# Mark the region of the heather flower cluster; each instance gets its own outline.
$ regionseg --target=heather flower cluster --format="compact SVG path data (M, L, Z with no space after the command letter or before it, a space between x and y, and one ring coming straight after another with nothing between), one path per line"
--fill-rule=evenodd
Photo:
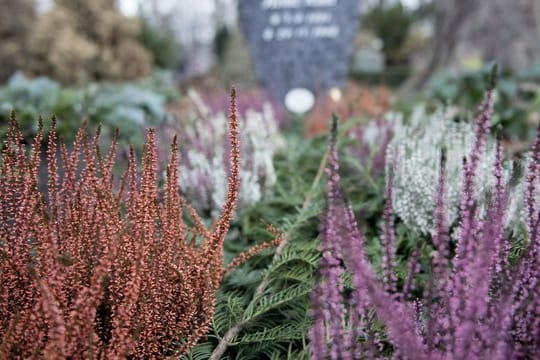
M367 123L354 126L348 132L348 136L352 143L347 149L350 155L359 161L363 171L367 172L371 176L376 177L384 174L386 161L386 155L387 149L394 136L395 128L399 125L389 115L389 118L379 117Z
M71 149L57 141L54 122L49 136L46 156L48 172L46 196L38 191L43 133L41 124L31 148L27 149L13 115L0 161L0 358L93 359L142 358L162 358L185 353L199 341L208 331L214 311L217 291L225 270L223 264L223 242L234 214L240 183L240 154L239 131L233 92L231 114L228 121L230 141L228 177L221 213L211 228L206 228L197 214L178 193L178 158L176 140L173 143L163 188L158 187L158 172L154 131L147 132L145 152L140 170L133 150L130 154L128 168L120 184L115 183L113 175L116 140L107 154L101 154L99 146L99 133L91 138L81 128ZM188 214L192 219L192 228L183 221Z
M474 129L473 124L466 122L457 122L453 120L449 110L445 111L438 109L429 115L423 107L416 107L406 125L402 121L396 122L395 135L389 145L386 154L386 168L388 172L391 167L394 174L392 204L397 216L410 228L420 233L429 234L434 226L434 219L433 215L435 208L433 199L437 189L437 181L440 171L440 155L444 148L446 159L446 184L448 193L447 199L449 222L454 223L458 217L463 177L463 160L473 143ZM493 183L491 171L495 156L495 139L490 136L486 141L487 150L480 155L477 174L475 182L477 198L482 204L486 204L486 197Z
M282 127L286 121L281 104L274 99L263 90L245 89L238 92L236 101L238 114L241 119L247 118L250 112L262 113L272 117L273 121L278 127ZM213 114L221 112L227 108L229 100L221 91L216 94L212 93L198 93L191 89L191 93L203 102L198 104L203 106L208 111Z
M226 174L228 170L228 149L225 142L226 136L224 131L227 120L226 115L222 112L214 112L195 91L190 91L188 95L193 105L193 112L184 116L180 125L182 130L179 141L184 145L182 152L182 170L179 179L179 183L182 191L198 210L208 212L214 215L220 210L226 199ZM239 112L240 132L244 140L242 144L243 160L240 170L240 176L242 183L242 189L239 196L239 211L255 204L272 192L276 179L276 173L273 162L273 158L277 151L284 147L284 141L279 131L278 122L274 108L270 102L261 103L259 110L249 109L244 100L243 111Z
M456 240L451 239L449 232L448 173L448 157L440 151L436 190L432 199L434 205L432 246L436 249L421 267L419 262L420 252L416 251L409 260L409 274L403 284L397 281L395 274L396 250L392 205L395 173L387 173L382 241L382 275L379 279L366 254L365 238L358 230L354 216L339 187L339 168L334 135L331 140L328 167L328 200L321 233L322 260L320 266L320 279L311 297L313 323L310 333L311 359L355 359L391 356L397 359L513 359L532 358L540 352L540 256L540 214L536 200L540 177L540 133L531 151L523 206L526 210L528 239L524 254L512 265L509 261L511 238L504 232L510 193L510 180L503 167L503 151L500 143L495 144L495 155L490 168L492 176L486 210L480 209L477 183L488 145L491 118L493 111L493 86L490 86L477 112L472 139L463 166ZM424 272L429 278L420 298L413 297L418 272ZM346 271L351 274L353 289L350 293L343 291L342 274ZM385 341L377 329L377 323L384 325Z

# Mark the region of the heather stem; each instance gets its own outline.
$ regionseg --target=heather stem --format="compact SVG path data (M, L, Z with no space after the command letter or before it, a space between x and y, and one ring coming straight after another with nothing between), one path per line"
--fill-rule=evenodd
M248 321L240 320L229 328L219 342L217 346L212 353L209 360L219 360L223 355L234 339L248 323ZM300 210L300 214L304 213L310 206L317 191L317 189L322 179L328 161L329 153L329 149L327 151L321 160L317 173L308 192ZM296 227L295 223L285 236L277 248L272 259L272 263L278 261L289 242L290 235ZM256 289L251 301L246 308L248 308L255 303L266 289L270 281L269 274L261 280L261 282Z

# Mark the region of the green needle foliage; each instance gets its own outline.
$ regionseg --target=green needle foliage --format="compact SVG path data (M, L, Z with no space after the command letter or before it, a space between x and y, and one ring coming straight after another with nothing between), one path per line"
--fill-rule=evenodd
M306 335L311 321L308 313L309 305L309 294L312 290L316 279L316 271L320 257L318 231L320 217L324 204L324 167L326 159L327 137L323 136L308 140L304 139L300 130L287 132L288 149L274 158L278 178L273 195L248 211L244 212L236 224L240 236L225 243L226 258L230 259L252 246L269 240L272 236L261 224L263 220L274 225L286 235L286 240L273 252L267 250L253 257L226 277L219 293L212 329L206 341L198 345L183 359L308 359ZM366 215L367 227L377 227L376 219L380 217L382 202L383 179L378 176L366 182L364 176L370 176L369 171L359 172L359 160L351 156L345 161L344 170L350 175L343 185L348 189L356 211ZM343 147L350 145L344 128L339 140ZM378 257L378 248L371 250ZM217 349L225 343L223 351ZM359 187L358 183L367 185Z

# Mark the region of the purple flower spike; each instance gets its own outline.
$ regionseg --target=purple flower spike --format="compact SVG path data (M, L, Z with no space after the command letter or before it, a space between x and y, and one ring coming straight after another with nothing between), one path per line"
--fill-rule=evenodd
M511 265L509 260L511 239L504 232L509 203L509 185L504 172L502 147L499 141L497 145L490 196L487 208L479 208L474 186L479 170L479 160L485 150L493 108L493 87L489 87L476 117L474 141L465 163L465 174L461 197L460 220L457 230L457 249L453 250L448 221L445 155L441 159L435 206L432 240L435 250L431 257L430 276L421 299L415 299L410 296L415 274L421 271L418 261L420 250L416 250L409 265L409 275L401 289L396 289L397 285L392 275L395 267L395 234L393 214L388 204L392 199L390 174L385 192L386 204L383 213L383 236L382 282L378 277L366 254L366 242L358 227L353 213L339 187L339 167L334 135L331 139L328 170L328 197L327 210L323 219L321 277L312 297L314 321L310 334L312 359L349 359L382 358L387 354L396 359L456 360L465 359L530 359L540 353L540 217L537 203L538 183L540 176L540 133L532 149L526 182L526 194L523 206L527 211L527 228L529 237L525 253ZM343 297L341 274L345 270L351 273L353 291L348 299ZM374 326L376 322L383 324L386 342L382 342Z

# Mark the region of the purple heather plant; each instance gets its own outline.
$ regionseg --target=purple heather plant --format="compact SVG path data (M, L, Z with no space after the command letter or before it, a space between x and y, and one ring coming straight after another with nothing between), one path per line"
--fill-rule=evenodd
M315 321L310 335L313 346L312 359L326 359L326 327L332 339L341 339L346 341L336 341L331 344L330 359L352 359L350 350L347 343L350 336L343 336L343 325L345 317L345 311L342 294L344 288L342 277L344 270L341 264L341 257L343 250L340 243L331 240L343 236L336 217L344 216L346 209L342 207L333 207L340 197L339 191L339 168L337 150L332 146L329 157L326 173L329 178L328 187L328 207L326 211L328 215L324 217L321 225L322 241L321 246L322 256L320 268L320 281L316 286L312 295L312 302L316 305L314 309ZM335 138L337 123L334 119L331 142L335 144Z
M375 177L383 175L385 168L387 147L393 138L394 132L395 122L381 117L375 119L364 124L360 124L353 127L348 131L349 138L355 142L346 148L349 153L357 159L363 168L370 176Z
M421 298L413 298L414 277L420 270L418 250L410 259L409 277L401 287L396 286L393 266L396 253L391 202L391 172L386 185L383 236L383 274L380 280L367 256L364 237L359 230L354 216L339 185L340 180L335 130L330 140L330 154L327 168L328 182L327 208L322 222L321 243L323 254L320 266L320 279L312 295L312 309L313 325L310 332L310 348L312 359L358 359L390 356L397 359L529 359L540 352L540 285L538 278L540 271L540 219L536 197L540 173L540 133L532 149L532 160L528 168L525 204L528 216L528 240L525 253L513 265L509 264L510 240L504 229L509 197L509 179L504 174L502 145L498 143L493 172L494 182L487 211L483 213L477 205L477 196L474 185L480 156L484 152L493 112L493 94L494 86L492 82L475 116L475 139L464 164L464 175L457 238L455 247L449 234L446 188L445 157L442 153L438 190L435 195L434 234L431 241L436 250L428 260L429 265L422 270L430 274ZM345 270L351 273L353 289L346 299L341 278ZM384 325L387 342L383 345L374 329L375 322Z
M285 123L284 115L280 104L263 90L244 90L238 95L237 102L237 110L240 118L246 118L250 116L249 112L265 113L270 108L273 114L273 116L278 127L281 128ZM212 113L218 113L227 107L229 100L227 96L223 96L223 92L219 92L216 94L209 94L201 93L200 97Z

